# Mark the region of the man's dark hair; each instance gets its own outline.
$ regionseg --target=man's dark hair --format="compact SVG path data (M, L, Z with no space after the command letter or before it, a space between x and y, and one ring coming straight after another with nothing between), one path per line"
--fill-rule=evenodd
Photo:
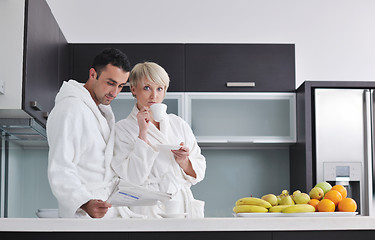
M112 48L106 48L99 54L95 57L93 62L90 68L94 68L97 73L97 77L99 77L103 69L107 64L111 64L112 65L120 68L127 72L131 72L131 68L130 63L127 56L123 52L118 49Z

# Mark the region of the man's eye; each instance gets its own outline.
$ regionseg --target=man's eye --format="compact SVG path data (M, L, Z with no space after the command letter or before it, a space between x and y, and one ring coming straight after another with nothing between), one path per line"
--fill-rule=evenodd
M110 82L107 82L108 85L113 86L115 85L115 83L108 81Z

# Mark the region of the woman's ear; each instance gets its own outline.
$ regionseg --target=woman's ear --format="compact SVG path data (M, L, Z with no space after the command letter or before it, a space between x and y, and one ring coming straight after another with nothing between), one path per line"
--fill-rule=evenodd
M135 87L133 86L131 86L130 89L132 93L133 97L136 97L135 92Z

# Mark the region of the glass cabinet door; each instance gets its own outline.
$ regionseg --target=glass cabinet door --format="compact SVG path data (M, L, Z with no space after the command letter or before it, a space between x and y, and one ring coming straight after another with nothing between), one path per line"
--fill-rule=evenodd
M186 93L186 114L188 123L190 124L197 139L201 143L276 143L290 143L295 142L295 112L296 110L294 93Z
M117 97L112 101L111 106L114 113L116 122L126 118L130 113L131 112L136 101L135 99L130 92L125 92L127 93L121 92L123 93L119 93ZM183 93L168 93L168 91L163 101L167 106L167 113L172 113L181 117L183 117L183 106L182 101L183 97Z

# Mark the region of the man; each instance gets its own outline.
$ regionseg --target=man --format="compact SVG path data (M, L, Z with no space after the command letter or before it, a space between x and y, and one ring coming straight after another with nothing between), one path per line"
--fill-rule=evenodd
M115 175L110 166L113 154L115 121L110 104L127 82L131 68L127 56L117 49L106 49L96 57L89 71L89 77L85 85L72 80L64 82L55 100L55 106L48 118L47 125L47 136L49 147L48 177L53 194L58 200L60 217L90 217L94 218L109 217L118 217L125 216L124 209L111 207L109 203L105 202L113 188Z

